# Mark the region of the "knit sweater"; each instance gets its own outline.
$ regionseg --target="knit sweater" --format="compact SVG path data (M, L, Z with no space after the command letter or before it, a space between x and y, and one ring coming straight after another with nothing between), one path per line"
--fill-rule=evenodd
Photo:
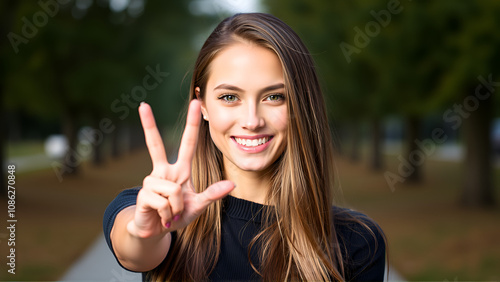
M344 262L345 281L383 281L385 265L385 243L382 231L375 222L361 213L351 210L334 206L333 210L335 230ZM257 280L261 277L252 269L248 256L248 247L251 241L261 228L261 212L263 205L238 198L227 196L223 201L222 228L221 246L219 258L214 269L209 275L209 279L214 281L241 280ZM137 195L140 188L133 188L122 191L109 205L104 214L103 227L106 241L115 258L110 237L110 233L117 214L126 207L136 204ZM255 267L259 267L258 249L253 247L250 254L250 258ZM357 223L348 219L356 218L367 224L369 230ZM176 233L172 232L172 245L176 240ZM144 280L147 273L143 273Z

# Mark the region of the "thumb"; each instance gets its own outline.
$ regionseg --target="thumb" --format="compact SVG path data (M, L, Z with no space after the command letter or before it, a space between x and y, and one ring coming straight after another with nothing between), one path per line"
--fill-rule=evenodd
M236 187L234 183L228 180L224 180L216 183L208 187L206 190L199 194L200 198L201 196L203 206L207 206L213 202L220 199L224 198L227 195Z

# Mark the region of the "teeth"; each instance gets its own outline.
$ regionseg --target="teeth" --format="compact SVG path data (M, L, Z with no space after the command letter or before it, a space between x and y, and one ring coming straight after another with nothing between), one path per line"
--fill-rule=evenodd
M269 137L263 137L265 138L253 139L249 139L235 138L236 142L241 145L245 146L252 147L258 146L265 143L269 141Z

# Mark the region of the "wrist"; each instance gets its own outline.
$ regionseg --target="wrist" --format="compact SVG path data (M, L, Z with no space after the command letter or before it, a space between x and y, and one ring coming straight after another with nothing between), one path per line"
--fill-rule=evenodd
M152 241L159 241L169 233L166 230L162 229L162 231L156 234L155 233L157 232L151 231L142 231L136 224L134 220L135 219L131 219L128 223L126 228L129 236L134 239Z

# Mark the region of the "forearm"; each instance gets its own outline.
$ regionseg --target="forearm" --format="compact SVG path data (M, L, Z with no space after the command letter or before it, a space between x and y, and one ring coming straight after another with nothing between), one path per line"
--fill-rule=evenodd
M133 220L135 211L135 205L124 209L117 215L110 235L112 243L113 249L118 259L123 266L128 269L134 271L142 272L151 270L160 264L166 256L170 247L172 237L170 233L161 234L150 238L141 238L130 234L127 228L128 223Z

